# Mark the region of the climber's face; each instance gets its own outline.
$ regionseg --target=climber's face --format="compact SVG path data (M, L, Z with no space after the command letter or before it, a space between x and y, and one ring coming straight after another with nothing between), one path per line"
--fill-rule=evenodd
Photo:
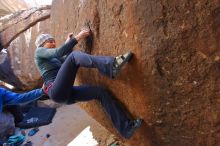
M51 40L47 40L43 45L44 48L56 48L56 43L54 39L49 39Z

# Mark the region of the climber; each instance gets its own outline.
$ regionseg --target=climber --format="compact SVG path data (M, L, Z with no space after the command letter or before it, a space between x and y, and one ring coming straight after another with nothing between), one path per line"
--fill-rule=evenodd
M115 100L112 94L107 89L97 86L84 85L78 86L73 86L76 74L79 67L96 68L100 71L99 72L111 78L115 78L118 73L124 64L131 58L132 54L131 52L126 53L123 55L117 56L116 58L107 56L95 56L91 55L78 51L72 51L73 47L81 40L89 36L91 32L89 29L84 29L77 34L73 38L73 33L69 34L64 44L60 47L56 49L56 44L55 40L51 35L47 34L41 34L36 38L35 44L37 48L35 52L35 62L44 81L44 92L55 102L67 104L71 104L82 101L88 101L94 99L100 101L105 110L110 117L114 125L121 135L126 138L130 138L133 134L136 129L141 126L143 120L139 119L133 120L129 118L125 112L121 107Z

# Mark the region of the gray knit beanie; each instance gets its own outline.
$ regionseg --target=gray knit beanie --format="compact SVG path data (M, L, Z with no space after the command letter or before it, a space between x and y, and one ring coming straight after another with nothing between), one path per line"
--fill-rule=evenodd
M40 34L37 38L35 42L36 47L40 47L48 40L54 39L53 40L55 39L50 35L48 34Z

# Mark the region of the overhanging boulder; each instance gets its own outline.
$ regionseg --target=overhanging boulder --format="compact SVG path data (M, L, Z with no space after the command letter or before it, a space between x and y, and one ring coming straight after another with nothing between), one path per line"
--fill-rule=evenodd
M1 18L0 23L2 24L0 29L1 33L1 42L3 47L7 48L8 53L3 55L8 57L1 58L2 63L0 67L1 72L0 79L1 80L10 84L20 89L27 90L33 89L35 87L39 87L42 83L40 75L38 71L34 62L34 54L36 47L34 43L38 34L43 33L50 33L50 6L43 6L45 7L35 8L23 11L20 11L11 15ZM5 72L6 65L8 70Z
M52 23L51 30L60 45L63 42L68 32L79 32L81 27L87 22L89 22L94 36L93 48L90 54L97 55L110 55L115 56L129 50L134 53L134 57L130 63L124 68L116 79L112 80L100 75L97 70L85 69L81 69L77 79L77 84L88 84L105 86L112 90L120 101L125 105L134 117L140 117L144 119L145 124L132 139L127 142L133 145L139 145L146 146L150 145L167 146L186 146L220 144L219 136L220 110L219 98L220 96L220 80L219 76L220 68L219 61L220 17L220 6L218 0L212 0L208 1L204 0L198 1L194 0L188 1L151 1L147 0L129 1L86 1L84 0L68 1L53 0L51 19ZM94 118L110 130L115 132L111 127L108 119L104 115L99 104L86 103L82 105Z

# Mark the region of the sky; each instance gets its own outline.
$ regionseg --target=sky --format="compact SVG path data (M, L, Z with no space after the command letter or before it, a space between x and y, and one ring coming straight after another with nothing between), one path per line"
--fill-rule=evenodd
M51 5L52 1L53 0L24 0L26 3L32 7L34 7L44 5Z

